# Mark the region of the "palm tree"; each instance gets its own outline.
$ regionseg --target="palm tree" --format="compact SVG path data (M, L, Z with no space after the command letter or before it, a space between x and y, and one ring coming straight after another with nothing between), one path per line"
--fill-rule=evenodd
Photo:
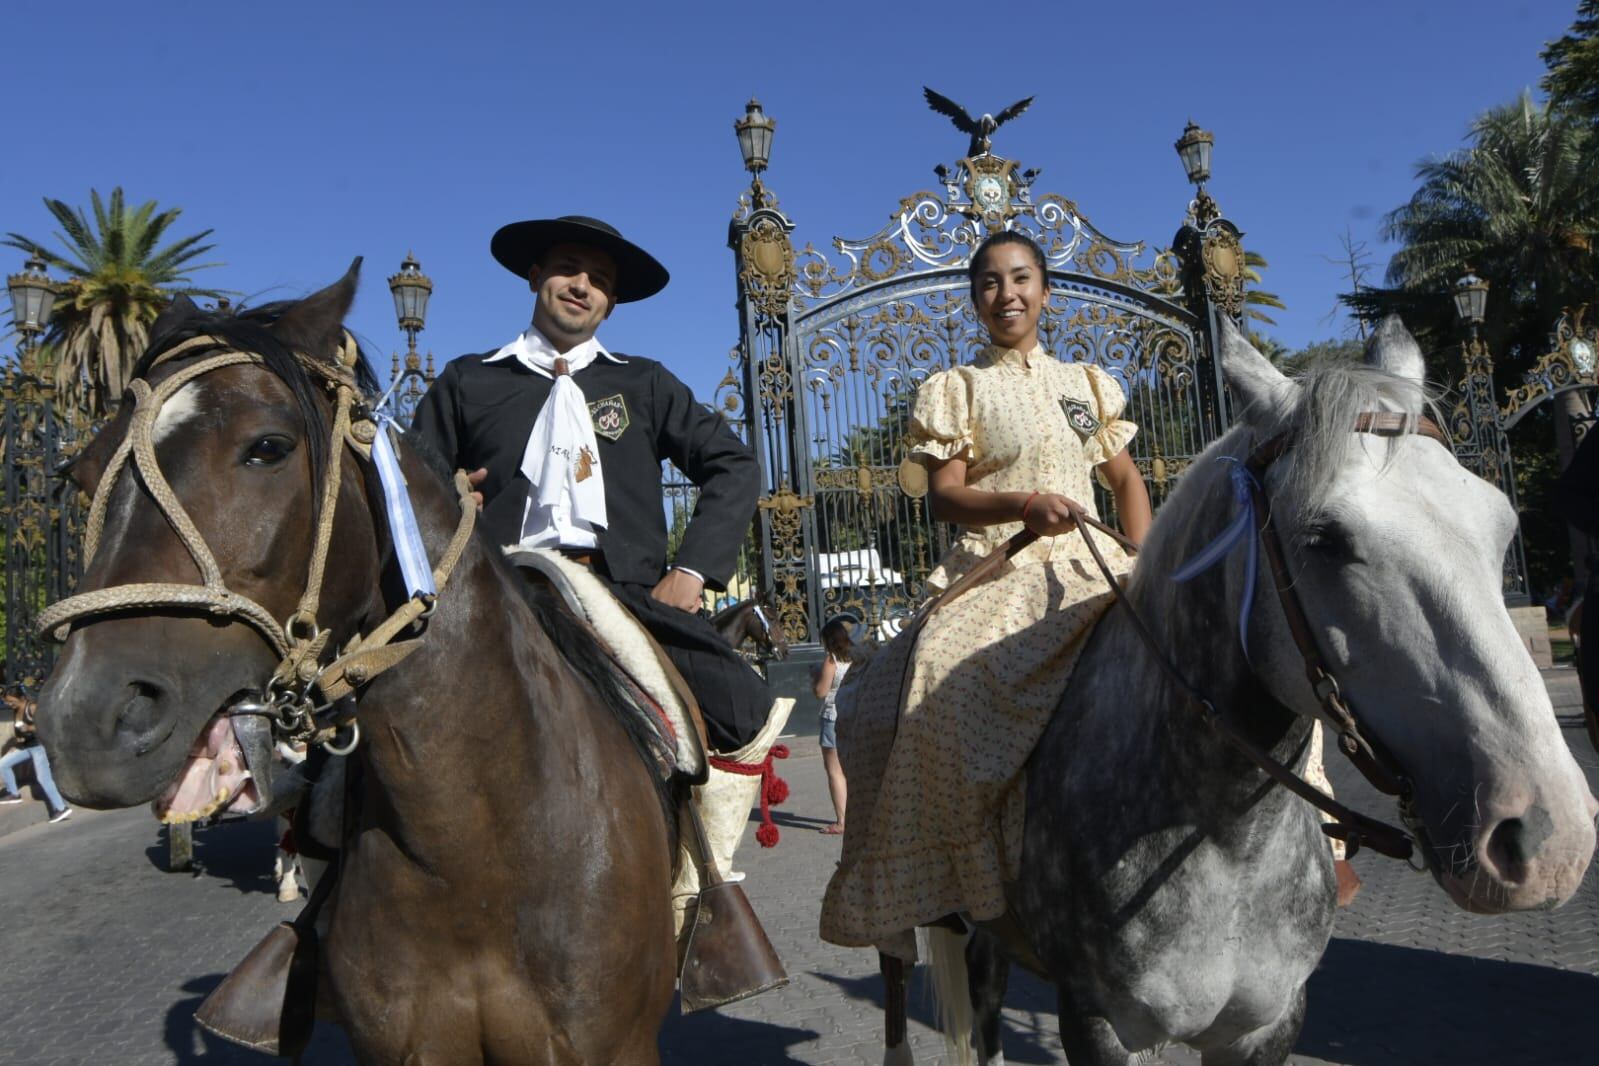
M1421 185L1408 203L1385 216L1382 237L1403 244L1390 263L1387 281L1404 289L1444 294L1469 267L1492 282L1500 312L1533 316L1540 334L1548 331L1564 306L1589 301L1599 269L1592 238L1599 229L1599 182L1594 178L1599 146L1590 127L1523 94L1517 103L1487 111L1472 126L1472 147L1417 166Z
M1548 334L1562 310L1594 301L1599 270L1594 238L1599 229L1599 141L1588 124L1523 95L1516 103L1486 112L1473 123L1471 147L1417 167L1421 184L1411 200L1384 218L1383 237L1403 245L1390 262L1387 281L1416 298L1427 293L1443 312L1453 283L1470 269L1492 282L1487 333L1492 350L1522 361L1544 351ZM1567 393L1556 408L1557 443L1563 467L1573 447L1568 418L1584 413L1580 393Z
M1599 138L1588 121L1523 94L1518 101L1486 112L1472 124L1470 147L1418 165L1419 187L1409 201L1384 218L1382 236L1403 245L1388 266L1389 290L1367 290L1344 298L1350 305L1372 317L1387 309L1409 310L1439 350L1458 350L1458 332L1448 295L1455 281L1471 269L1492 283L1484 336L1495 355L1501 383L1517 383L1526 364L1547 350L1549 334L1562 310L1594 302L1599 295L1599 256L1594 245L1599 226ZM1587 414L1581 391L1559 396L1551 411L1559 466L1565 468L1574 450L1573 421ZM1512 440L1519 454L1535 444L1520 433ZM1574 538L1573 557L1579 566L1584 552Z
M43 202L62 229L54 235L67 250L64 255L18 233L9 233L0 243L37 256L69 276L60 291L44 342L55 363L55 376L64 400L87 408L94 415L104 414L121 399L133 363L148 345L148 329L168 302L177 295L216 298L224 293L189 285L189 273L222 264L195 262L214 246L201 243L212 233L211 229L157 247L182 211L177 207L158 212L155 200L128 209L121 187L114 188L107 202L91 189L94 226L81 210L49 197Z
M1246 328L1249 322L1258 322L1268 325L1276 325L1275 320L1259 309L1263 307L1283 310L1285 306L1278 295L1264 291L1256 287L1260 285L1262 280L1261 271L1268 268L1269 264L1263 256L1256 252L1245 250L1244 259L1244 277L1251 287L1245 290L1244 300Z

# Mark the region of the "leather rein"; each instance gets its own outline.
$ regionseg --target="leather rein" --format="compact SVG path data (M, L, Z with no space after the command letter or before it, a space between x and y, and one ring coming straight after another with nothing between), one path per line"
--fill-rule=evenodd
M37 623L43 637L63 642L75 622L100 615L174 609L246 622L270 645L280 661L260 693L260 701L246 700L230 705L222 714L268 717L278 739L321 743L337 754L347 754L360 739L351 705L334 709L358 688L420 647L420 637L399 641L395 638L433 613L437 596L416 593L365 635L357 635L324 664L323 657L333 633L318 626L317 615L338 501L343 450L348 446L360 459L371 463L373 441L386 429L360 392L354 369L360 354L352 338L346 333L335 365L295 353L302 367L331 394L334 408L329 459L321 487L321 504L305 588L295 611L281 625L263 605L226 587L216 559L161 471L155 454L155 424L163 406L184 386L206 373L237 365L265 366L260 354L230 349L218 338L198 335L157 356L152 369L204 348L224 348L171 375L154 388L142 377L129 383L136 402L128 430L98 484L89 511L84 560L92 560L99 545L112 491L131 459L145 485L199 570L203 584L135 583L107 587L62 599L42 612ZM432 574L441 596L474 528L477 509L464 473L457 471L453 482L462 508L457 527ZM344 746L333 746L335 735L348 724L352 735Z
M1412 807L1413 784L1390 752L1367 736L1321 653L1287 565L1285 553L1264 487L1264 474L1293 444L1292 434L1281 433L1255 448L1243 465L1248 472L1254 532L1263 544L1277 594L1313 691L1328 722L1338 731L1338 748L1379 792L1397 797L1401 819L1408 828L1400 828L1353 810L1309 783L1241 732L1232 717L1220 709L1178 670L1144 618L1125 596L1125 591L1090 534L1090 528L1106 534L1134 555L1138 546L1117 531L1087 513L1078 502L1067 499L1068 508L1098 568L1147 649L1201 719L1268 776L1336 820L1321 827L1325 834L1345 842L1350 857L1364 847L1394 859L1411 860L1417 843L1429 847ZM1386 437L1421 435L1450 447L1448 438L1432 419L1391 412L1367 412L1356 417L1352 431ZM1003 563L1040 538L1024 529L933 600L919 619L996 571Z

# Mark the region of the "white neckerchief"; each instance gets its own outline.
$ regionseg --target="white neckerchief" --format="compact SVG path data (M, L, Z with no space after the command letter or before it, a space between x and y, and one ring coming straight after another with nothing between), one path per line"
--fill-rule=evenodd
M524 366L553 380L551 391L532 428L519 469L532 485L525 506L519 542L520 547L594 547L597 543L597 531L607 526L603 474L592 422L584 396L571 376L588 367L599 355L620 363L594 338L560 354L536 327L531 327L485 362L514 357ZM566 360L568 373L556 373L556 359Z

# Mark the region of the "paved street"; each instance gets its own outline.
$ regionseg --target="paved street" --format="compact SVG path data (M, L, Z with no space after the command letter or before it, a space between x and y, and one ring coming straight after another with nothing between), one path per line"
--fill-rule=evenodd
M271 923L293 912L275 901L271 884L272 830L267 825L233 824L196 835L202 875L166 873L157 828L145 810L103 813L81 810L60 826L33 822L0 838L0 878L8 908L0 950L0 997L8 1018L0 1033L0 1062L38 1064L257 1064L269 1060L204 1036L191 1021L194 1007ZM1311 984L1309 1017L1293 1061L1368 1066L1391 1063L1591 1063L1599 1053L1599 885L1592 871L1575 899L1562 910L1489 919L1454 909L1430 880L1391 862L1364 854L1355 861L1367 885L1353 908L1340 915L1333 942ZM672 1064L880 1063L880 1026L875 956L826 946L815 935L818 900L839 843L814 831L831 818L815 741L801 737L784 769L794 795L779 812L784 840L768 853L747 842L738 864L750 872L746 887L794 981L784 989L713 1014L670 1019L662 1038L663 1061ZM1011 1064L1064 1063L1055 1034L1053 995L1020 975L1012 980L1005 1050ZM1599 783L1599 763L1580 729L1574 674L1561 668L1546 674L1567 736L1593 782ZM924 996L913 988L913 1045L922 1064L943 1061ZM339 1065L353 1061L339 1031L322 1025L306 1062ZM1385 810L1339 763L1330 767L1340 792L1371 811ZM1195 1063L1198 1057L1175 1049L1156 1062Z

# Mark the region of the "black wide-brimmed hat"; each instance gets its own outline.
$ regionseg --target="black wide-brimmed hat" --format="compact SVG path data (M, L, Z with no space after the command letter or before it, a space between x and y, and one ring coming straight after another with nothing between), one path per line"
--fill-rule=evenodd
M491 251L497 262L524 280L549 248L565 243L588 245L604 251L616 261L619 275L613 299L617 303L642 300L660 291L669 281L669 273L654 257L626 239L612 226L601 220L589 217L572 215L554 219L521 221L502 226L491 239Z

